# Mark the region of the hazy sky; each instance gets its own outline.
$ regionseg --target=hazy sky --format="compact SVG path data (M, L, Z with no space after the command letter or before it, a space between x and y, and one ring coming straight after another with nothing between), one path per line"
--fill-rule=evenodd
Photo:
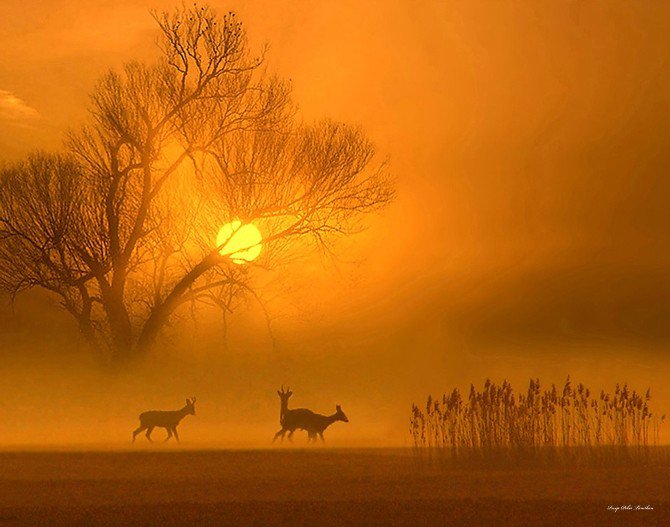
M325 116L361 124L389 160L398 183L398 198L344 256L338 269L306 268L302 274L323 293L297 286L290 301L313 314L286 326L286 346L311 353L338 374L375 368L372 380L354 376L367 389L393 384L398 371L411 372L413 363L423 374L408 373L411 395L464 379L468 382L490 375L559 375L576 370L597 380L630 376L660 384L667 375L670 338L670 214L670 65L670 5L663 2L515 1L273 1L210 2L221 11L236 9L256 46L269 41L268 67L293 80L295 97L306 120ZM149 9L174 6L168 1L3 0L0 12L0 155L11 160L34 148L56 148L63 130L82 121L89 91L99 74L132 58L148 60L157 53ZM598 378L601 367L612 373Z

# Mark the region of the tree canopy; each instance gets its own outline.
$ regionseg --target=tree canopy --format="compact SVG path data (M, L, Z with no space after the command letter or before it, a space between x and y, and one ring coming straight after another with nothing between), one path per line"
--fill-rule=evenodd
M233 12L220 17L209 7L195 7L153 14L159 29L160 59L149 65L134 61L103 76L92 91L88 123L68 134L62 153L33 153L29 158L3 169L0 175L0 287L14 297L29 288L44 288L58 297L93 348L121 362L150 350L167 322L181 306L207 302L229 310L233 299L252 292L255 268L278 266L298 237L327 245L333 236L355 232L364 216L390 202L394 191L383 162L374 161L374 146L359 127L327 120L307 124L298 118L288 82L263 72L264 50L256 57L250 52L244 28ZM222 224L235 221L235 225L254 224L262 233L262 261L239 266L215 239Z

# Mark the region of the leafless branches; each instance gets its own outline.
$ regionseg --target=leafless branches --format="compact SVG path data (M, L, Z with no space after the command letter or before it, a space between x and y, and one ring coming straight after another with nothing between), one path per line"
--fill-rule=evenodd
M261 71L263 55L251 57L243 28L232 12L219 18L210 7L192 7L169 13L152 13L160 30L161 60L152 65L133 63L103 76L92 93L89 124L69 134L64 155L37 155L1 173L0 218L0 285L13 296L30 287L42 287L59 296L91 342L109 341L116 358L126 358L150 349L168 320L181 306L204 302L230 311L234 297L256 293L251 285L255 267L276 267L297 238L308 238L326 245L333 236L356 232L364 215L388 203L394 194L383 163L374 165L374 148L360 129L331 121L305 125L297 120L288 84ZM220 225L236 219L256 225L263 233L263 260L252 266L237 266L214 245Z

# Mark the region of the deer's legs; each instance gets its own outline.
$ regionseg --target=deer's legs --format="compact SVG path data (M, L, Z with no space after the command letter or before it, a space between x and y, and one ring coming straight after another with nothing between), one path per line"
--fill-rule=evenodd
M295 431L296 430L291 430L288 435L288 440L291 442L293 442L293 440L292 438Z
M142 432L145 428L144 426L140 425L137 429L133 431L133 435L132 442L134 442L137 435Z
M324 438L322 430L321 432L318 432L319 435L322 441L322 443L325 443L325 439ZM316 437L315 440L316 442Z
M172 428L172 433L173 433L175 438L178 443L180 442L179 436L177 432L177 428L175 427Z
M154 426L151 426L147 428L146 436L149 441L152 442L151 435L152 432L154 428Z
M168 427L167 426L166 430L168 434L164 442L166 442L171 438L173 434L171 429Z
M272 442L274 443L278 437L282 436L281 437L282 443L285 434L287 430L283 428L279 430L275 435Z

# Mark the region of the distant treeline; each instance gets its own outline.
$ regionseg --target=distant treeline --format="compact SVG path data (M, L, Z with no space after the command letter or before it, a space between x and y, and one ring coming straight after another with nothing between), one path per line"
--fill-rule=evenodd
M539 379L531 379L526 394L515 395L511 385L506 380L499 386L487 379L481 392L472 385L466 401L457 388L439 398L429 397L424 407L412 405L409 430L416 447L490 450L511 447L541 447L637 446L642 447L658 444L659 429L666 417L651 412L649 404L652 395L649 388L644 395L617 384L613 394L602 391L597 397L581 383L573 388L569 375L561 392L552 384L550 389L541 390Z

